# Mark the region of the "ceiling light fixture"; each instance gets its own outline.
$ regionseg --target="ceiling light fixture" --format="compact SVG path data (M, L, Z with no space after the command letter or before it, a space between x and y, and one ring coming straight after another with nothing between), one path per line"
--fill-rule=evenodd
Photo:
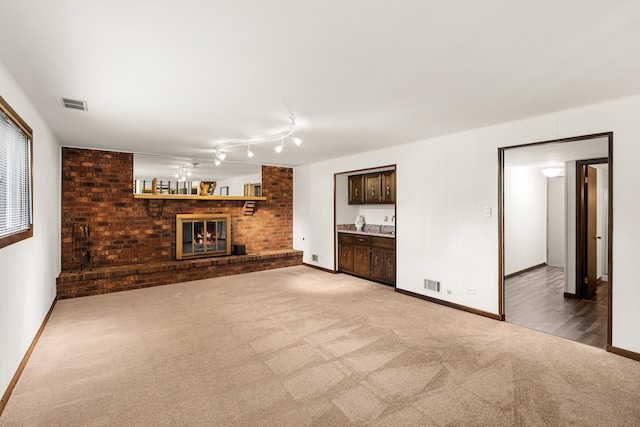
M275 147L275 150L278 154L282 152L284 148L284 140L290 138L293 143L298 147L302 142L301 138L295 137L296 120L295 117L292 113L289 117L290 123L287 129L280 132L241 140L232 140L218 144L215 148L215 161L217 166L226 159L226 154L238 148L245 146L247 147L247 157L252 158L254 153L251 149L251 145L270 143L279 139L280 139L280 144Z
M546 176L547 177L556 177L564 175L564 167L561 165L550 165L552 166L545 167L541 169L542 174Z
M183 165L179 167L178 172L174 175L176 179L177 177L179 181L184 182L188 179L186 178L191 177L191 173L188 169L186 165ZM194 168L196 164L193 164Z
M281 144L275 147L275 150L278 154L282 152L284 147L284 140L285 139L281 138Z

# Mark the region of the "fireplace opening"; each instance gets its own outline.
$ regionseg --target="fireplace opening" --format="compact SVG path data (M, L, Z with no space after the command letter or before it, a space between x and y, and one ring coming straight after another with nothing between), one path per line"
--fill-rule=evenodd
M176 217L176 260L204 257L229 255L231 252L231 226L230 215L216 214L178 214Z

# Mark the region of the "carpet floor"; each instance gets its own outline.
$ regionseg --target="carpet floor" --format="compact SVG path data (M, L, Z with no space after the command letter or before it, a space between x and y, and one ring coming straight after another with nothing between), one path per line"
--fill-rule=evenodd
M0 419L0 426L140 426L185 425L271 426L337 426L360 425L401 426L562 426L566 425L621 426L640 425L640 363L591 347L525 328L452 309L393 292L392 288L341 274L334 275L303 266L294 267L83 298L59 301Z

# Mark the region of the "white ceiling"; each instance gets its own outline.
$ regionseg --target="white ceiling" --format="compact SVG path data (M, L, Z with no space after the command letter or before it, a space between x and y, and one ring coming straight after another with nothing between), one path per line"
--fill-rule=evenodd
M202 0L114 0L101 2L81 0L0 0L0 57L63 145L169 155L189 159L210 159L214 145L229 139L244 139L286 130L290 108L298 120L296 135L305 140L299 148L289 144L279 156L270 148L257 150L253 162L293 166L640 93L640 2L636 0L538 0L534 1L488 0L481 1L413 0L386 1ZM70 110L61 107L61 96L88 101L88 113ZM244 162L247 153L242 149L227 158Z
M561 164L568 161L600 159L608 157L608 139L604 137L602 138L587 139L568 142L561 142L544 144L540 144L506 149L504 153L504 167L546 167Z

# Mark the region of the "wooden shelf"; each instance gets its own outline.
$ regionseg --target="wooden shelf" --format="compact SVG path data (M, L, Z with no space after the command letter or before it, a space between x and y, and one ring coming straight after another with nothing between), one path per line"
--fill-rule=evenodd
M241 201L264 201L268 199L263 196L210 196L188 195L162 194L134 194L134 199L159 199L182 200L218 200Z

